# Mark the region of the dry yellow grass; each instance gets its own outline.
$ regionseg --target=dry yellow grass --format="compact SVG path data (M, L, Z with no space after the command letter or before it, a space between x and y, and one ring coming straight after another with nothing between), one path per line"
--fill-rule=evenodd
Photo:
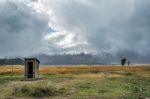
M97 66L99 65L95 66L82 65L80 66L40 66L40 74L65 74L70 73L74 74L89 73L89 72L93 73L109 71L109 72L120 71L125 71L131 73L129 72L134 73L150 72L150 67L149 65L133 66L124 66L126 67L118 66L110 66L106 65L108 66L103 65L102 67L101 65ZM0 75L11 74L22 74L23 76L24 72L24 66L20 65L13 65L15 66L9 65L5 65L7 66L0 66Z
M6 75L11 74L24 74L24 66L20 65L2 65L4 66L0 66L0 75L3 75L8 74Z
M84 73L93 72L91 73L110 71L108 72L119 71L125 71L133 73L137 73L148 72L150 71L150 66L146 65L147 66L143 65L145 66L130 66L132 67L128 66L124 67L120 66L99 66L101 65L97 66L84 66L80 65L82 66L61 66L63 67L59 66L51 66L53 67L44 66L40 68L40 73L42 74L46 74L51 73L49 74L58 73L64 74L69 73Z

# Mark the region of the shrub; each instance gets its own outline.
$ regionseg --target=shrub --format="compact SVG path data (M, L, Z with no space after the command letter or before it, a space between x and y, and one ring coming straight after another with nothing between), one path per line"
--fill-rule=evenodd
M51 85L40 84L42 85L36 84L38 85L29 85L15 86L13 89L13 95L18 96L24 96L39 97L43 97L52 96L56 96L62 94L63 94L62 90L55 87Z
M121 63L123 67L126 63L127 59L126 58L122 58L124 59L121 59Z

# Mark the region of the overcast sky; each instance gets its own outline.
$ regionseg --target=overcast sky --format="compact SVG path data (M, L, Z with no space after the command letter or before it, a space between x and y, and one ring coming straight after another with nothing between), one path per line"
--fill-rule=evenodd
M150 54L150 0L0 0L0 57L13 56L25 55L29 55L42 52L43 53L53 54L66 53L77 53L81 52L94 53L108 52L109 53L129 52L138 53L145 55Z

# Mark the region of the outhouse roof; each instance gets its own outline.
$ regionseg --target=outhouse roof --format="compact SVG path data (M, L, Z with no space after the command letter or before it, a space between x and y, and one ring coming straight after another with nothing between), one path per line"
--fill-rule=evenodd
M36 58L24 58L25 61L31 60L35 60L39 63L41 62Z

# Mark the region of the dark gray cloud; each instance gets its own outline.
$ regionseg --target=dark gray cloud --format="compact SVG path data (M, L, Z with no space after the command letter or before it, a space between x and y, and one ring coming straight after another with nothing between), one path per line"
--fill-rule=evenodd
M1 58L3 56L24 55L27 55L33 53L35 53L39 51L42 44L43 35L47 33L48 29L48 16L44 15L46 14L41 14L37 13L24 2L9 0L3 0L5 1L0 1L0 41L0 54Z

